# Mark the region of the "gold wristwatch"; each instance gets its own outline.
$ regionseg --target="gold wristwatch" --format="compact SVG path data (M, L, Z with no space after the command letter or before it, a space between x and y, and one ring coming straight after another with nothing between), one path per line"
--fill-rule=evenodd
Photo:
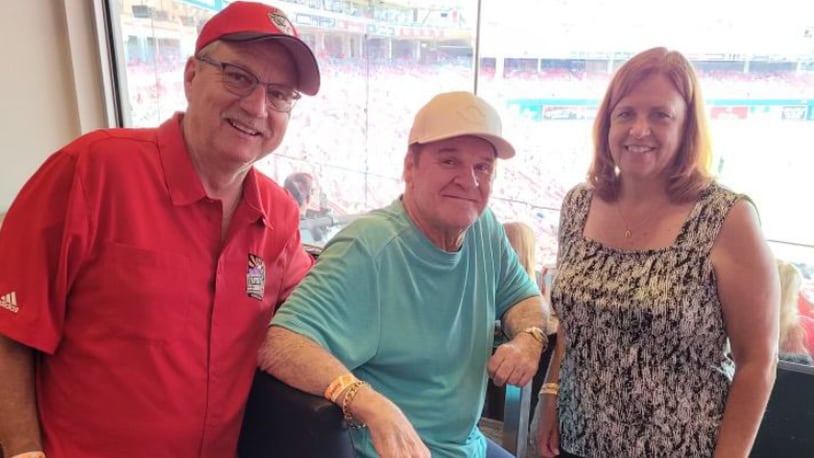
M520 331L520 333L526 333L530 334L533 338L543 345L543 350L547 345L548 339L543 330L535 326L531 326Z

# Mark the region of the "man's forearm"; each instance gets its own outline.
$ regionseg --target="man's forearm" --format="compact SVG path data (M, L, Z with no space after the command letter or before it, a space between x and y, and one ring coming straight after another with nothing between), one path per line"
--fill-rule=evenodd
M41 438L35 399L34 363L33 352L30 348L20 344L0 334L0 372L2 380L0 384L0 443L6 456L12 456L22 452L42 450Z
M260 350L258 357L259 367L287 384L301 390L315 395L322 396L326 388L333 380L349 371L343 364L325 349L310 339L301 335L278 326L271 326L268 330L266 338Z
M512 307L505 313L503 325L505 331L510 337L514 337L519 332L530 327L537 327L545 331L549 313L548 308L542 296L534 296L525 299L519 302Z
M324 396L326 388L339 377L348 373L349 369L325 349L310 339L301 335L278 326L271 326L267 333L266 339L258 355L258 363L259 367L287 384L300 390L319 396ZM347 406L351 415L362 422L368 422L376 415L386 413L393 415L398 408L368 385L361 390L351 405L343 402L349 388L339 392L335 402L338 406Z

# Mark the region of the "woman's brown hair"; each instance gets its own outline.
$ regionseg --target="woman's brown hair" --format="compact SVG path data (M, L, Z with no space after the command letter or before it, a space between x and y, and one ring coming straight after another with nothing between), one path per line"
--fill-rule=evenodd
M616 201L620 188L620 178L610 152L609 135L611 114L619 101L630 93L638 83L653 75L662 74L673 84L686 103L687 112L682 143L668 171L669 175L666 192L674 202L685 202L694 200L711 181L709 170L711 162L711 144L705 107L695 70L690 62L679 52L660 47L644 51L634 56L620 67L613 77L598 110L593 129L594 154L588 174L588 181L603 200Z

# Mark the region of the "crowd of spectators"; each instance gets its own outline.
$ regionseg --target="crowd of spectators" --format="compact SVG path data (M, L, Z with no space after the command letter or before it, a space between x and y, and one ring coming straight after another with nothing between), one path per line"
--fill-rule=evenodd
M401 173L407 133L413 113L434 94L451 90L472 89L473 74L470 64L458 60L435 64L417 64L404 61L384 62L344 59L322 59L323 87L318 96L302 98L293 114L295 118L282 148L259 164L263 171L280 180L294 172L306 172L315 176L320 193L327 197L319 202L336 214L353 214L388 204L402 190ZM508 109L505 102L513 97L594 99L601 94L609 77L607 73L549 69L543 72L508 71L500 79L484 71L479 82L478 93L502 107L506 134L517 146L519 153L515 159L501 164L493 195L493 208L502 219L525 222L534 228L540 242L538 260L543 264L552 264L556 256L558 211L564 192L583 178L590 153L590 119L573 122L540 122ZM127 70L131 120L133 126L155 125L185 106L180 70L134 63ZM706 98L745 97L794 98L806 94L814 98L814 76L807 74L740 74L733 72L702 74Z
M532 96L536 98L598 98L603 92L611 77L610 71L586 71L581 69L551 68L537 70L505 68L501 78L496 78L494 68L481 73L483 83L497 86L496 91L507 98ZM809 99L814 97L814 72L791 72L775 71L757 72L731 71L702 71L698 72L707 99Z
M354 17L372 19L390 24L407 25L414 25L441 24L449 26L462 26L463 19L459 12L460 8L456 5L449 2L427 2L419 7L412 6L406 2L388 1L381 1L373 3L361 0L281 0L285 2L306 6L314 10L341 14Z

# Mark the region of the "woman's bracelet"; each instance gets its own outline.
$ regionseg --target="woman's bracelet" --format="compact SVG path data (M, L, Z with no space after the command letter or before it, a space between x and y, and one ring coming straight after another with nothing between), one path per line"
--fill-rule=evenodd
M348 388L341 405L344 419L350 427L359 428L365 427L364 424L356 422L350 411L350 406L360 389L370 385L366 382L358 380Z
M541 387L538 393L538 396L547 395L554 395L554 396L558 395L559 389L559 383L544 383Z

